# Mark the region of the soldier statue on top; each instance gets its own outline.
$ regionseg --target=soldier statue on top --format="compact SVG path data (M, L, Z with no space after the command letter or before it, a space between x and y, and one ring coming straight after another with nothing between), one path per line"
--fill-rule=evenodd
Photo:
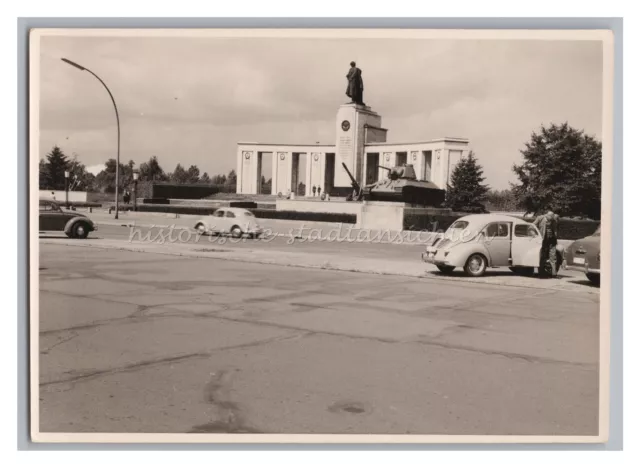
M346 95L351 98L352 102L356 104L364 105L363 98L363 88L362 71L356 67L356 63L352 61L351 64L350 62L351 67L346 77L348 81L348 87L347 85Z

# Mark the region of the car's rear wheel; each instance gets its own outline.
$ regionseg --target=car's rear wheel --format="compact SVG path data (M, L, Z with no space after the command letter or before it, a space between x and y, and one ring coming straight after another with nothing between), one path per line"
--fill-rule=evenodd
M594 285L600 285L600 274L592 273L587 273L586 276Z
M199 223L195 226L195 230L200 234L204 234L206 230L206 228L204 224L203 223Z
M233 238L238 238L242 237L243 232L239 226L234 226L231 230L231 234Z
M475 277L479 277L485 274L487 266L487 260L483 255L479 254L472 254L468 259L465 265L464 270L467 275Z
M89 231L89 227L86 223L80 222L76 222L72 227L71 231L74 238L85 239L88 235Z
M440 265L436 265L436 266L440 272L448 274L449 273L453 272L455 268L454 266Z

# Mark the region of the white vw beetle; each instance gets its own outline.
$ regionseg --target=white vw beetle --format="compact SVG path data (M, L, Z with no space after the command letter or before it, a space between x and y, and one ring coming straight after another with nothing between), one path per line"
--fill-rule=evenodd
M444 234L438 236L422 255L423 261L434 264L441 272L450 273L457 267L462 267L468 275L477 277L483 275L488 267L508 267L517 274L533 274L535 268L539 268L542 238L535 225L512 216L488 214L478 214L463 217L454 222ZM563 261L563 246L557 245L557 272Z
M250 237L260 237L263 232L263 228L259 226L253 213L245 209L239 208L228 208L224 207L217 210L210 216L203 217L195 223L194 229L200 233L205 234L230 234L234 237L239 238L246 234Z

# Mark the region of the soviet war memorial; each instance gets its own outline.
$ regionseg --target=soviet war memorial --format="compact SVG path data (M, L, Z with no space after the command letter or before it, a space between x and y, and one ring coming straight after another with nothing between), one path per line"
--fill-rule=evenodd
M604 435L601 408L601 294L610 284L603 151L608 148L603 114L604 62L611 45L602 37L544 40L500 33L493 39L428 36L345 36L328 31L294 39L279 31L174 32L98 35L76 30L33 34L33 99L39 106L32 122L37 141L30 156L40 178L30 197L39 217L31 230L39 269L32 286L38 299L32 310L34 383L32 437L43 442L108 434L121 441L133 433L147 442L178 434L186 441L256 440L313 441L320 437L343 442L345 437L432 441L433 437L507 437L600 440Z

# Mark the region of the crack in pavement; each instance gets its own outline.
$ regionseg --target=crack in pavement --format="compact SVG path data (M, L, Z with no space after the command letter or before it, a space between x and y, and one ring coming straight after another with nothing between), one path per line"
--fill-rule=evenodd
M520 353L516 353L505 351L491 350L461 345L454 345L432 340L426 340L422 339L415 342L421 344L454 350L466 351L478 353L485 355L490 355L501 356L510 359L518 359L523 360L529 363L544 364L553 364L568 365L582 368L586 370L598 370L598 364L593 364L567 361L544 357L534 356Z
M231 399L231 391L232 371L226 370L211 373L211 378L204 388L204 400L213 407L215 414L208 423L193 426L187 433L264 433L264 431L256 429L246 423L244 413L239 404Z
M73 331L71 331L71 336L62 339L58 341L49 347L40 351L40 354L47 354L52 350L58 346L62 344L70 341L79 336L79 333L77 333Z
M279 336L238 344L219 347L207 351L180 355L149 360L140 361L129 365L77 374L67 378L43 382L39 384L40 388L58 384L73 383L89 380L106 375L136 371L158 365L171 364L197 358L207 358L213 356L216 352L260 346L276 342L301 338L305 337L309 333L297 333L284 336Z
M206 353L191 353L187 354L150 360L141 361L125 366L93 371L63 379L54 380L46 382L42 382L38 385L41 387L45 387L58 384L69 383L74 383L80 381L92 379L97 377L119 373L135 371L145 368L158 365L175 363L194 358L204 358L210 355Z

